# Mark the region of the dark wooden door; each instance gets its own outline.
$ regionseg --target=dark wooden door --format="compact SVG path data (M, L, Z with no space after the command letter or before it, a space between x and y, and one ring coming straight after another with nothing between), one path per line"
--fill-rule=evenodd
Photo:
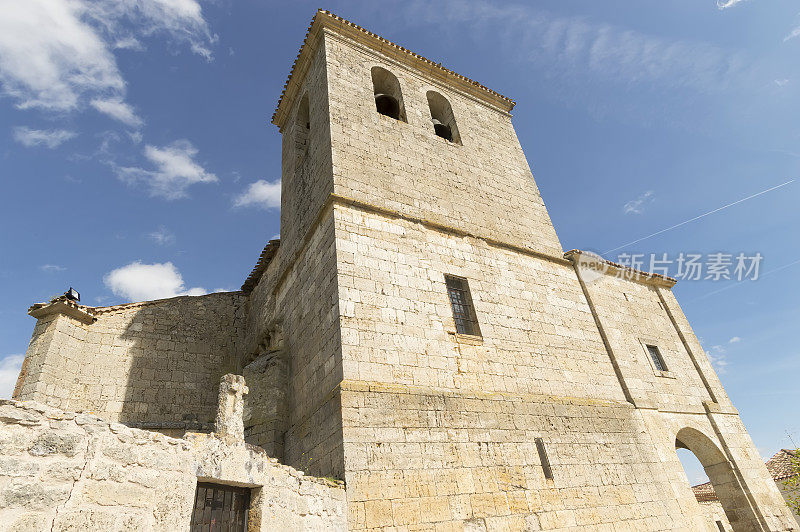
M247 528L248 511L250 502L250 489L209 483L198 483L190 531L195 532L245 532Z

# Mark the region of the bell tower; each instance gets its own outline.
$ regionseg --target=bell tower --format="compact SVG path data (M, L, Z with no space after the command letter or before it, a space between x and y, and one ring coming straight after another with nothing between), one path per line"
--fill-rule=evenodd
M282 231L293 231L306 226L318 214L321 199L332 193L335 197L436 224L482 238L503 242L529 250L559 257L563 252L513 127L510 114L515 102L496 92L328 13L317 13L272 120L283 131L283 172L284 214Z

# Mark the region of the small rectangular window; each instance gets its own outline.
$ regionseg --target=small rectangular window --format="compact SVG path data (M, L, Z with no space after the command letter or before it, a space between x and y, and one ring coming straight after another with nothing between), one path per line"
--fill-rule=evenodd
M717 519L716 524L717 526L720 531L721 532L726 532L726 531L722 522L718 520Z
M238 531L245 532L248 528L248 514L250 503L250 489L210 483L198 482L195 501L190 528L190 532L207 532L219 530Z
M646 345L647 349L649 353L655 367L659 371L667 371L667 367L657 347L653 345Z
M553 479L553 476L550 464L542 438L535 438L535 442L540 460L541 465L546 479Z
M477 336L481 335L467 280L464 278L445 275L445 279L452 310L457 333L461 334Z

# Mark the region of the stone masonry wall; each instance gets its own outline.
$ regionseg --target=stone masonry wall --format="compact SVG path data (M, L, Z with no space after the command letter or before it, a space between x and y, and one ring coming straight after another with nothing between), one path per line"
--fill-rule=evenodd
M497 392L557 395L625 401L620 386L573 269L569 264L551 262L487 244L481 240L456 236L405 220L337 205L335 209L344 375L349 380ZM444 274L467 277L482 334L480 339L463 338L456 334Z
M451 391L403 386L345 383L343 394L344 431L350 525L352 530L401 528L435 530L709 530L686 480L671 481L663 463L674 458L673 466L680 468L673 444L660 445L649 434L637 410L627 404L555 397ZM546 479L534 441L542 437L552 470L553 480Z
M37 323L25 363L25 375L15 399L34 400L65 410L93 412L109 420L159 429L179 434L186 429L195 430L207 428L213 420L218 381L221 375L231 371L243 327L242 293L233 292L194 297L188 296L98 310L95 323L87 324L65 315L44 318Z
M589 289L594 307L589 306L572 265L532 256L369 209L337 204L334 208L342 337L343 381L341 387L345 468L352 528L399 527L568 530L572 527L613 528L615 522L634 530L703 529L708 524L689 487L675 451L677 432L690 425L714 440L713 464L722 453L736 466L740 477L719 477L743 493L732 501L741 530L747 530L754 518L748 505L758 504L772 530L790 530L775 493L764 484L757 454L734 410L716 405L714 414L705 410L711 398L653 287L636 282L601 279ZM456 335L443 275L467 277L482 334L480 338ZM591 312L597 312L631 391L647 400L647 410L637 409L626 399ZM659 346L672 375L656 376L639 336ZM543 438L554 472L554 481L545 480L534 439Z
M702 510L708 522L715 525L719 529L718 521L722 526L722 532L728 532L732 530L732 528L726 517L722 506L718 500L714 501L705 501L699 503Z
M197 481L211 482L252 488L249 531L298 530L346 530L346 507L344 489L338 484L307 476L266 456L262 450L242 443L227 443L211 435L195 434L183 440L104 421L92 415L68 413L28 402L0 401L0 530L23 532L82 530L99 531L163 531L188 530L191 518Z
M334 192L339 195L507 242L559 257L562 249L515 132L509 114L447 87L434 84L417 70L403 66L365 47L330 32L325 37L328 71ZM399 121L376 113L371 72L372 66L380 66L390 71L399 81L408 122ZM435 135L426 94L430 90L438 92L450 101L462 143L451 143Z
M595 311L603 327L611 348L617 360L626 385L633 397L663 410L705 413L703 402L712 399L666 311L659 297L659 288L611 275L587 278L585 285ZM646 348L647 344L657 346L667 368L665 372L657 371ZM718 383L705 355L699 345L694 354L706 362L703 373ZM666 294L674 301L669 290L663 289Z
M333 190L328 91L325 46L318 49L302 83L301 95L294 103L290 119L282 130L282 186L281 209L281 245L285 253L292 255L301 247L305 236L314 223L325 201ZM301 110L303 97L307 98L308 118L304 118Z
M283 450L286 463L316 475L343 478L341 419L337 386L341 379L341 343L338 326L339 315L333 218L330 208L311 229L308 237L296 255L288 257L283 245L250 296L249 313L257 318L248 329L246 345L254 345L254 340L271 322L279 322L282 332L284 354L288 368L287 410L289 414ZM259 386L268 383L264 375L253 377L257 364L247 368L253 401L259 398L268 400L279 395L259 390ZM279 406L267 403L254 408L263 412L277 410Z

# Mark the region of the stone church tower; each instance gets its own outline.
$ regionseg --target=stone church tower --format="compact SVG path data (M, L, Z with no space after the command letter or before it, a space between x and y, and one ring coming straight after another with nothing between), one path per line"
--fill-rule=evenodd
M283 137L281 238L268 244L241 291L92 309L66 301L33 306L30 313L39 319L15 396L71 410L91 410L110 420L175 435L208 428L213 419L216 384L223 373L242 373L250 390L245 407L245 438L285 463L315 475L345 480L349 528L407 530L796 530L796 525L671 291L674 280L601 261L579 251L563 251L512 125L512 100L328 12L319 11L314 18L272 119ZM709 522L696 502L674 449L688 447L705 466L726 513Z

